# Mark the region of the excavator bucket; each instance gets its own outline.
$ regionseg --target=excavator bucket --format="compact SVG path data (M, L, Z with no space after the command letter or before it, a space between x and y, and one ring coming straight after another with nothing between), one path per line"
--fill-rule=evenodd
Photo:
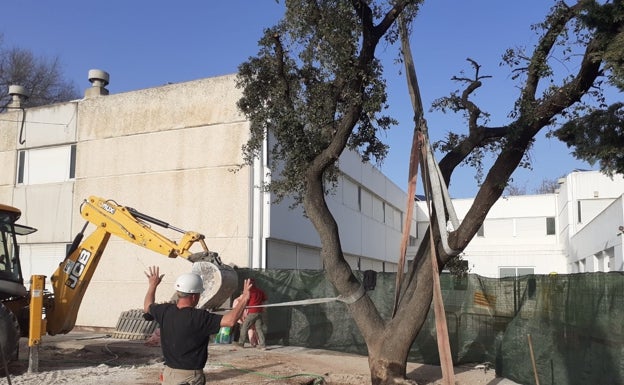
M221 307L225 303L230 300L232 295L238 287L238 277L236 271L229 266L221 264L217 264L209 262L201 261L199 262L194 262L191 271L201 276L204 283L204 292L200 295L200 300L197 307L209 310Z

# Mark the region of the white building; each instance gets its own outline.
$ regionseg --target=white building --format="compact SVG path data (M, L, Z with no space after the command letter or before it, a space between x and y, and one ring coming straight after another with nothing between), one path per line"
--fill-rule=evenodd
M557 196L558 218L559 228L567 258L567 273L596 272L624 271L624 252L623 248L624 214L624 175L616 175L612 179L596 171L591 172L573 172L561 181L561 187Z
M618 227L624 225L624 209L623 204L624 178L621 174L610 178L597 171L576 171L559 180L559 190L552 194L505 196L498 200L489 212L482 226L463 254L463 259L468 261L469 272L488 277L501 277L534 274L623 271L622 231ZM428 225L427 209L424 202L417 202L418 244ZM473 203L473 199L454 199L453 204L460 221Z
M242 162L241 147L249 136L249 123L235 107L240 94L233 75L217 77L118 94L108 95L106 72L89 71L94 86L86 90L84 99L22 110L16 94L11 108L0 116L0 202L20 208L23 213L20 223L40 229L24 239L21 251L24 277L34 274L51 275L63 259L69 244L85 223L78 211L82 201L92 195L111 199L180 228L205 234L208 248L218 252L225 263L250 268L322 269L319 236L300 210L289 210L290 201L272 205L270 196L258 189L267 176L266 164L260 160L233 173ZM624 187L621 175L614 182L596 172L569 174L557 194L505 197L494 205L481 230L464 252L472 273L494 277L532 273L622 270L622 238L615 231L623 222L622 194ZM355 154L347 152L340 158L341 177L336 192L327 201L339 225L343 252L355 270L396 271L407 194L371 165L361 162ZM109 242L84 299L78 317L77 325L114 327L121 312L142 306L146 283L143 271L150 265L159 265L166 275L157 301L169 300L174 277L190 268L187 261L168 259L114 237ZM423 203L417 202L408 257L413 255L428 223ZM460 219L466 212L472 200L453 200ZM165 230L161 232L175 240L180 234Z

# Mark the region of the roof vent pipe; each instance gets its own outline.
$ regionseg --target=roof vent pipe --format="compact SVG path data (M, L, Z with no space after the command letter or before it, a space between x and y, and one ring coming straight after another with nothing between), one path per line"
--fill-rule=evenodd
M7 107L12 108L23 108L23 102L28 99L29 95L25 87L18 85L9 85L9 94L12 98L11 102L9 103Z
M105 88L109 83L110 75L106 72L102 70L95 69L91 69L88 73L88 78L92 85L93 86L85 91L85 97L89 98L92 97L108 95L109 91Z

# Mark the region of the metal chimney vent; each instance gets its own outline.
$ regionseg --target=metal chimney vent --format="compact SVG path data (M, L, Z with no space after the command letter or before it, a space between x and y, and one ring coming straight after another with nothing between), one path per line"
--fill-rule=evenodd
M16 108L21 108L24 101L28 99L29 95L25 87L18 85L9 85L9 95L13 98L7 107Z
M85 91L85 98L108 95L109 91L105 88L109 83L110 76L106 71L95 69L93 69L88 71L88 78L92 85L93 86Z

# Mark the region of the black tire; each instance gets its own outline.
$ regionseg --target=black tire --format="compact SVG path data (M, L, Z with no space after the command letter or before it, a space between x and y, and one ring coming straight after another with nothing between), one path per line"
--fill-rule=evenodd
M17 360L18 356L18 352L20 335L20 330L18 322L15 316L4 304L0 303L0 355L0 364L4 359L7 362Z

